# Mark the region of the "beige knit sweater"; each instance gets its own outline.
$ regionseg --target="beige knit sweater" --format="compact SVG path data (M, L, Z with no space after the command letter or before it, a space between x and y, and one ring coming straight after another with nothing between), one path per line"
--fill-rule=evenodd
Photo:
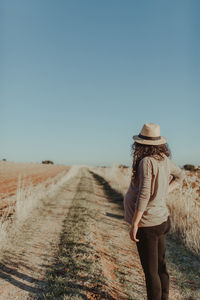
M166 199L168 192L169 184L172 178L180 184L184 177L184 172L176 165L164 154L164 160L159 161L152 157L146 157L141 160L138 167L139 185L135 186L133 182L131 181L127 192L124 197L124 220L131 224L135 209L137 209L143 212L142 217L140 221L140 226L142 227L158 225L167 220L169 213L166 203Z

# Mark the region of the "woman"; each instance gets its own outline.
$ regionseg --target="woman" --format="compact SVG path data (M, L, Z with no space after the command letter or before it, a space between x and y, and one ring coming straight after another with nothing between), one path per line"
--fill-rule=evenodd
M169 277L166 266L165 257L165 237L170 228L170 223L169 212L166 203L167 194L179 186L184 176L183 171L170 160L170 151L166 143L167 138L160 136L160 129L159 125L152 123L148 123L143 126L140 134L133 137L135 141L132 146L133 154L132 176L130 186L124 198L125 220L131 224L130 237L136 243L140 259L145 275L147 295L148 300L167 300L169 297Z

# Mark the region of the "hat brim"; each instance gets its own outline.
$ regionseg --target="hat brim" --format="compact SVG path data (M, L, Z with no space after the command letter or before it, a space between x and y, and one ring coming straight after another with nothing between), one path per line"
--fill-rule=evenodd
M161 136L159 140L149 140L140 138L138 135L134 135L136 136L133 136L133 138L137 143L149 145L161 145L167 143L167 139L165 137Z

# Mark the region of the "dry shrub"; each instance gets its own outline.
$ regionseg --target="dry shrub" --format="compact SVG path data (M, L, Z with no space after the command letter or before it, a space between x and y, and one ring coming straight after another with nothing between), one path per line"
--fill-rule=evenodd
M177 233L178 237L182 239L187 247L195 253L200 255L200 229L199 231L200 225L200 203L197 198L197 187L197 182L195 185L192 183L196 182L197 178L189 176L186 175L183 185L177 190L168 195L167 202L169 209L171 217L172 225L172 232Z

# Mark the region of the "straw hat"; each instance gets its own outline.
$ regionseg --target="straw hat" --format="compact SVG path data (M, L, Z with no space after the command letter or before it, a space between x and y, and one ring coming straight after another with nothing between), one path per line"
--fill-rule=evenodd
M142 129L139 135L137 135L133 136L133 138L137 143L149 145L158 145L165 144L167 141L166 137L160 136L160 127L158 124L152 123L147 123L145 124L144 124Z

